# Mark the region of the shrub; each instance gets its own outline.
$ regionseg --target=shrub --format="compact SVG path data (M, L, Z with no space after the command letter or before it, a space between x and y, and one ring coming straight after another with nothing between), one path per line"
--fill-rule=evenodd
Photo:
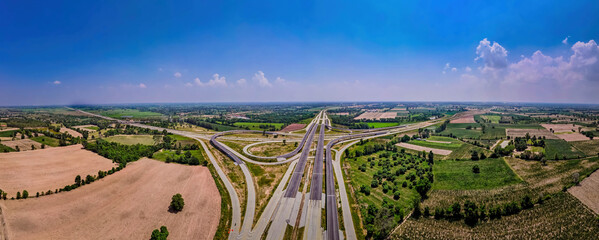
M178 212L182 210L184 206L184 199L183 199L181 194L178 193L172 196L172 200L170 205L170 209L174 211Z
M29 195L28 192L29 191L24 190L22 196L23 199L27 199Z
M152 234L150 239L153 240L166 240L169 234L168 230L167 230L166 226L161 226L159 231L158 229L153 230Z
M472 168L472 172L475 173L480 173L480 169L478 165L474 165Z

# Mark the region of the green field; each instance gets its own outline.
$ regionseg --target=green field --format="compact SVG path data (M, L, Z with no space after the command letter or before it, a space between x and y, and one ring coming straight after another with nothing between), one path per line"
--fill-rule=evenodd
M87 126L89 127L84 127L85 129L94 130L96 131L99 130L99 127L95 126Z
M585 156L585 154L574 148L570 144L564 140L560 139L546 139L545 142L545 153L547 158L554 160L556 156L560 159L562 159L565 157L569 159L572 158L576 158Z
M9 152L10 152L17 151L7 146L0 144L0 153Z
M445 160L435 161L433 168L434 178L433 189L457 190L490 189L522 182L519 178L510 168L502 158L496 159L486 159L477 161L465 160ZM474 165L478 165L480 169L480 173L473 173L472 169Z
M400 124L397 122L369 122L367 123L370 129L371 128L379 128L390 127L397 126Z
M175 151L173 150L161 150L163 151L156 152L153 154L151 158L157 160L165 162L168 156L172 157L173 158L184 156L185 151L181 151L181 154L177 155ZM206 160L203 154L203 150L199 149L200 150L189 150L192 156L194 156L199 159L200 163L201 163Z
M251 130L263 130L268 129L271 127L269 126L273 126L278 130L280 130L283 126L285 124L281 123L266 123L248 122L237 122L233 125L244 128L248 127ZM267 127L265 128L260 128L260 126Z
M487 120L491 122L492 123L499 123L500 119L501 121L501 116L497 115L480 115L481 117L482 118Z
M1 131L0 133L0 137L12 137L15 132L18 132L15 130L11 130L7 131Z
M155 112L141 111L134 109L113 109L115 110L111 110L93 111L93 112L101 115L113 118L121 119L125 117L136 118L146 118L159 117L164 115Z
M444 143L434 142L419 140L411 140L413 141L409 141L408 143L420 146L432 148L450 150L455 150L461 147L462 145L462 143Z
M456 128L448 128L439 134L446 136L452 135L459 138L479 138L482 134L482 133L478 127L476 130L472 129Z
M57 139L45 136L37 136L39 137L34 137L30 139L37 142L44 144L48 146L55 147L59 146L59 140Z
M139 144L146 145L154 145L155 143L153 136L154 135L114 135L116 136L111 136L103 139L107 140L105 141L120 143L120 144L131 145Z
M175 140L177 141L174 143L178 145L179 143L183 146L187 145L200 144L194 139L179 135L168 135L171 137Z

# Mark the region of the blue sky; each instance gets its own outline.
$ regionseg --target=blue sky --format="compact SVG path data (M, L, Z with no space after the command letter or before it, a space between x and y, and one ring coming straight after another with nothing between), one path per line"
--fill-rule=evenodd
M145 1L141 4L130 1L5 1L0 3L0 105L27 105L101 103L255 101L508 101L599 103L599 49L595 41L599 40L599 2L595 1L426 1L296 1Z

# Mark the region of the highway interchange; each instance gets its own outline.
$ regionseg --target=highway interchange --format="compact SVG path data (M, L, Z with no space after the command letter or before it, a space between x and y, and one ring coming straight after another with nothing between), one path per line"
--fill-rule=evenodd
M348 148L359 140L410 131L432 125L439 120L379 129L364 130L340 129L331 126L325 110L321 111L305 128L306 133L293 151L274 157L263 157L251 155L244 147L245 155L218 141L218 138L224 138L229 134L259 132L242 130L216 133L199 133L156 127L128 121L122 121L95 114L77 110L94 116L135 126L159 130L195 139L199 141L210 162L223 182L231 200L232 209L231 230L228 239L268 239L279 240L283 239L289 226L293 227L293 237L305 239L325 239L329 240L344 239L356 239L356 235L340 163L341 154ZM262 165L276 165L290 163L262 213L252 229L256 210L256 191L252 176L245 162ZM247 188L244 219L241 224L242 212L242 206L233 185L220 166L209 146L206 142L223 153L241 168ZM340 203L345 231L340 231L338 215L338 203ZM312 145L317 129L319 130L314 158L310 156ZM322 226L322 208L326 208L326 231ZM296 235L298 227L305 227L302 237ZM337 144L345 144L338 152L332 148ZM284 134L277 132L266 132L266 134ZM323 176L325 183L325 192L323 193ZM334 160L332 156L333 151L337 152ZM303 179L303 189L299 189ZM324 142L329 141L325 149ZM337 190L335 183L337 178Z

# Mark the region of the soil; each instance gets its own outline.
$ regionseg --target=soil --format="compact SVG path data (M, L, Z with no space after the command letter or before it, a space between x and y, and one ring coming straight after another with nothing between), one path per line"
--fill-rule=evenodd
M83 186L75 190L31 199L2 201L3 214L7 224L6 230L10 239L149 239L152 231L166 225L169 232L169 239L212 239L219 224L220 212L220 194L207 167L164 163L148 159L142 159L128 165L125 169L88 185ZM170 198L177 193L182 194L185 202L183 210L177 213L169 211Z

